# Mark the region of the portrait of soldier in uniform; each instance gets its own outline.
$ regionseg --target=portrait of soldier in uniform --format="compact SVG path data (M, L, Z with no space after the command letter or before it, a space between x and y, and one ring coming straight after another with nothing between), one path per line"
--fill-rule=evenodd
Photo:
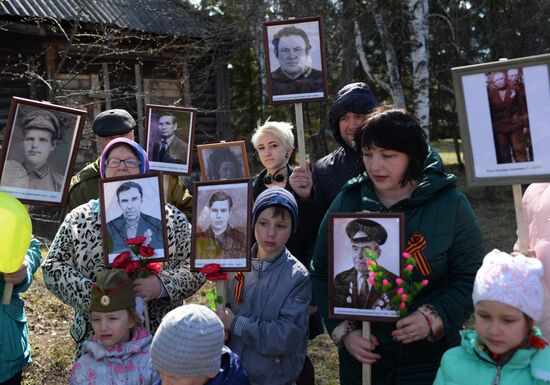
M228 259L243 258L246 253L245 234L239 230L230 226L229 221L232 213L233 201L230 195L223 191L217 191L212 194L208 201L208 206L210 223L208 227L196 234L197 242L201 247L197 247L197 254L196 258L201 259L205 258ZM205 255L202 255L202 250L207 251Z
M56 116L48 110L33 110L22 117L21 129L22 131L22 150L23 159L20 163L12 157L22 155L17 151L13 151L9 154L2 177L2 185L38 190L60 192L63 188L64 177L61 173L57 172L51 164L50 158L55 151L60 137L60 125Z
M353 252L350 258L353 263L352 267L337 274L334 279L334 286L335 290L334 303L334 307L343 307L363 309L389 309L390 298L384 293L379 292L368 281L368 267L366 263L367 259L364 251L369 250L377 255L378 258L381 254L381 250L380 246L386 242L388 235L383 226L372 220L362 218L350 221L345 228L345 232L351 243ZM386 270L387 279L392 281L398 276Z

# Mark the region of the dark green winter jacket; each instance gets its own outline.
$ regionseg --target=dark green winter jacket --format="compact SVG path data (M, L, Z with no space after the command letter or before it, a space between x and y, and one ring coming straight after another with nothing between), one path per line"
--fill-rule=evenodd
M363 211L376 212L404 212L406 225L405 243L418 231L425 239L427 244L423 251L432 273L423 277L415 268L413 280L429 279L429 284L418 293L410 308L411 312L423 304L432 304L444 322L445 336L434 343L425 340L406 345L393 341L390 333L395 329L395 323L371 322L371 332L379 339L380 345L376 350L382 357L373 367L373 384L431 384L434 380L441 356L448 348L458 345L460 329L473 310L471 295L475 275L481 264L484 252L483 240L478 222L466 197L456 188L454 175L445 173L439 155L431 149L425 161L422 177L410 198L400 201L388 209L381 204L374 192L374 185L366 173L352 179L345 185L328 210L319 231L311 265L312 275L313 296L325 321L329 334L342 320L328 320L328 213L350 213ZM350 356L345 348L339 350L341 384L361 384L361 364Z

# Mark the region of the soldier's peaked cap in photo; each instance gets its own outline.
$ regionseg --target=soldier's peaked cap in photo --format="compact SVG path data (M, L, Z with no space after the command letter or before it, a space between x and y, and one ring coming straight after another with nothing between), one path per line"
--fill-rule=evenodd
M24 116L22 122L22 126L24 130L33 129L37 129L46 130L52 133L52 140L59 139L59 123L57 118L51 112L46 110L41 109L39 110L35 110L28 113Z

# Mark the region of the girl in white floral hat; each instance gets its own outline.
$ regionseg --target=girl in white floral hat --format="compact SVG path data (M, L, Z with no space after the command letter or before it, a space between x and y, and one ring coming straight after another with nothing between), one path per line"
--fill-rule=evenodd
M473 299L475 306L474 330L461 331L462 341L461 346L453 348L444 354L434 385L451 384L486 385L490 384L507 385L534 385L550 383L550 349L547 342L542 336L539 328L534 325L541 318L543 298L543 288L542 284L543 268L540 260L519 255L515 257L495 249L486 256L474 282Z

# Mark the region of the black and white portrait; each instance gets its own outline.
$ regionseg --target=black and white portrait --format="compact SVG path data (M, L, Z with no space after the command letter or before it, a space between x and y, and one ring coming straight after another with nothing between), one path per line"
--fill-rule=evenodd
M152 247L154 251L153 259L163 260L166 254L166 238L164 205L160 180L158 175L145 174L138 177L130 177L112 178L101 180L100 190L101 198L102 220L104 227L104 245L105 253L108 257L107 263L111 264L116 256L129 248L126 240L141 237L145 238L141 245Z
M71 176L83 126L86 112L50 104L37 102L19 98L13 98L3 149L0 185L0 190L8 193L25 202L43 204L62 204L66 189Z
M251 187L250 180L240 180L221 182L203 182L195 184L195 192L193 197L196 209L193 213L192 260L192 268L199 268L207 264L215 263L227 270L233 270L245 269L249 266L250 244L250 230Z
M155 170L181 174L188 174L190 170L191 155L193 143L196 110L187 108L152 105L146 105L147 123L147 143L146 147L148 152L151 170Z
M270 101L275 103L280 102L296 102L306 100L321 100L325 98L326 92L326 82L321 18L308 18L264 23L265 50L266 54Z
M225 142L212 144L198 145L197 150L201 172L201 177L203 181L225 180L249 177L249 172L246 149L244 141L235 141L233 142Z
M331 256L332 280L329 285L330 297L332 302L331 311L335 316L350 316L384 318L397 318L397 312L392 307L390 301L392 294L378 290L375 286L370 276L371 270L368 263L369 259L376 263L383 273L384 278L391 282L400 276L402 241L401 233L402 223L400 215L386 216L382 217L378 214L346 214L332 215L329 223L331 227L329 244Z

